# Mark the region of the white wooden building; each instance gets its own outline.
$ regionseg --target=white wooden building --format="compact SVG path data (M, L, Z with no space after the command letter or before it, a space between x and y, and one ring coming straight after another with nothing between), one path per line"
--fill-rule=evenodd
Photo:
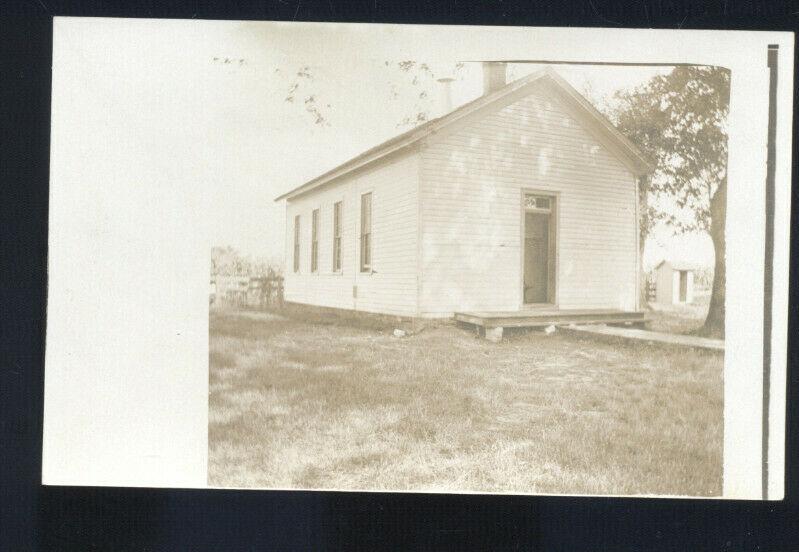
M656 302L660 304L689 304L693 303L694 295L694 274L697 266L688 263L672 262L664 260L655 267L656 298Z
M276 199L286 201L286 261L285 298L291 302L404 316L447 317L462 311L523 311L540 307L552 309L610 309L627 313L639 309L638 179L652 170L648 161L610 122L554 71L548 68L506 85L504 64L488 63L484 65L484 94L475 100L381 144Z

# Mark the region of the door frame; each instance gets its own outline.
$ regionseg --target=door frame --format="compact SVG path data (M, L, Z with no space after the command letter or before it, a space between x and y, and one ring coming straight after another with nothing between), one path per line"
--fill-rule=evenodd
M519 197L520 225L519 282L518 286L519 292L519 302L520 310L542 308L558 308L560 288L559 284L560 226L560 218L561 197L560 192L536 188L521 187ZM540 303L526 303L524 299L525 236L525 216L527 212L541 212L534 209L526 209L525 204L525 198L527 194L539 195L551 198L554 202L554 206L550 210L549 233L549 247L551 251L549 260L551 265L548 269L552 277L548 279L548 288L552 286L551 301Z
M679 303L684 304L688 302L688 270L678 270L679 275L678 292L678 297Z

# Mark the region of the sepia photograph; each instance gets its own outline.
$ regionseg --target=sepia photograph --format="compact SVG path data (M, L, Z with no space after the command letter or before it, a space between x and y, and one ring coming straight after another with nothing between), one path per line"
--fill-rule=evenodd
M317 51L272 60L266 39L258 59L275 65L263 98L286 128L267 140L265 155L274 160L284 148L298 152L283 159L279 179L264 180L262 194L271 191L285 218L276 215L256 236L240 236L258 246L250 250L223 244L212 249L209 342L209 484L214 486L337 489L720 496L721 492L725 282L724 237L730 71L714 66L572 66L461 60L437 66L425 59L352 61L344 44L336 61ZM341 153L360 146L365 150L338 164ZM363 107L363 93L373 99L376 109Z
M287 490L539 494L778 499L782 497L790 141L774 141L790 131L793 39L755 33L626 30L625 39L602 30L232 22L60 19L54 29L52 178L44 482ZM88 281L74 259L119 259ZM92 340L77 332L70 318L90 320ZM110 435L100 447L79 446L95 436ZM115 288L120 301L99 305Z

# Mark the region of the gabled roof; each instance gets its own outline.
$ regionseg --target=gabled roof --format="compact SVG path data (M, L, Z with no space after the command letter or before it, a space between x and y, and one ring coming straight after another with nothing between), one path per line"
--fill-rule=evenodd
M623 157L631 171L638 176L650 173L654 170L653 163L586 99L552 69L548 67L520 79L516 80L493 92L482 96L457 108L444 116L430 120L410 130L396 136L366 151L292 190L277 197L275 201L290 199L308 192L396 152L414 145L429 136L475 112L513 94L546 82L552 83L566 102L573 106L600 133L612 144Z

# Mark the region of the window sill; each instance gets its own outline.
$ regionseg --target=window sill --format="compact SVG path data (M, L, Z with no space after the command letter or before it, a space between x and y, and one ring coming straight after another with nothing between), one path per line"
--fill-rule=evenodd
M306 273L304 273L310 276L343 276L343 271L341 270L337 271L333 271L323 272L319 270L315 270L317 271L313 271Z

